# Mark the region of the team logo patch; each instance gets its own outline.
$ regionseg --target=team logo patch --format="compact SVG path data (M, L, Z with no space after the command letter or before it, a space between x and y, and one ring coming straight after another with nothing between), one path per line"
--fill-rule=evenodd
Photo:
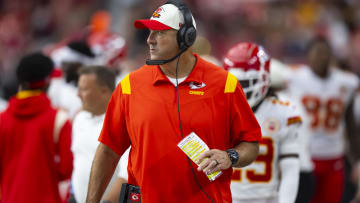
M152 17L156 18L160 18L162 16L159 14L165 10L161 7L160 6L157 10L156 9L152 15Z
M280 121L275 118L267 118L269 119L265 120L263 125L264 129L267 133L271 133L269 134L275 133L279 131L281 126Z
M296 116L294 117L288 118L287 124L288 126L294 124L301 124L302 122L302 120L300 116Z
M135 202L139 202L140 200L140 194L134 193L130 193L130 200Z
M194 89L192 90L197 89L198 89L202 88L206 86L206 84L204 83L190 82L189 85L190 89Z

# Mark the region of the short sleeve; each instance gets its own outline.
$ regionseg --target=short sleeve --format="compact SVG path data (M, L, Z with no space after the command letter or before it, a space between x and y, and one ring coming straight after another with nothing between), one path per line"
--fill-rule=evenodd
M288 110L285 123L285 129L280 141L280 146L279 153L280 155L297 154L299 153L299 142L300 144L299 137L299 130L302 124L302 119L301 114L294 104L292 104L292 105L288 107Z
M298 130L300 125L298 124L292 124L291 126L287 126L286 134L283 136L280 142L280 148L279 153L280 155L297 154L299 153L299 145Z
M253 112L248 103L241 87L237 81L237 85L234 92L230 94L230 113L231 127L230 131L231 135L231 144L234 146L238 145L242 141L246 141L251 142L255 141L257 142L261 140L261 129L259 125Z
M121 156L130 145L128 133L126 125L126 112L125 114L126 108L125 102L129 95L122 94L121 84L119 84L115 90L111 98L106 111L104 122L101 133L100 134L99 141L109 147L115 152Z

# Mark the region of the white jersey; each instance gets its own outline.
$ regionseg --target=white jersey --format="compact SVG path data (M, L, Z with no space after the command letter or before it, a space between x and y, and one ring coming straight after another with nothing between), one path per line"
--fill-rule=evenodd
M77 202L85 202L86 198L89 180L91 167L97 148L99 144L98 138L100 134L104 120L105 114L98 116L92 116L89 112L81 111L75 117L73 123L73 136L71 149L73 153L74 157L74 168L71 180L75 198ZM103 196L105 196L112 184L116 178L115 174L112 178L108 187ZM118 174L118 166L115 173Z
M235 168L232 176L231 189L234 202L235 201L243 200L272 199L276 199L278 195L280 179L279 162L282 157L298 155L298 137L297 132L298 128L301 123L301 118L294 107L288 102L280 101L273 97L269 97L263 101L255 113L255 115L261 127L262 135L262 139L260 143L260 151L256 160L251 164L243 168Z
M285 91L279 91L281 92L277 92L277 94L280 100L290 101L292 105L295 105L297 110L301 117L302 123L298 130L299 153L300 167L301 172L309 172L313 171L314 167L311 157L310 148L310 140L311 138L309 133L300 133L304 131L300 129L305 127L309 121L308 116L307 118L306 113L302 108L298 106L302 105L297 102L299 101L290 98Z
M338 158L344 155L345 151L344 132L345 123L344 122L344 113L354 95L354 92L359 84L358 78L353 74L345 72L335 68L331 68L328 77L323 79L319 77L307 66L304 66L296 68L291 68L287 70L287 87L286 92L291 98L296 100L301 104L300 107L306 112L306 116L309 121L301 130L300 134L309 134L311 138L310 147L312 158L326 160Z
M64 110L67 111L70 118L73 119L77 112L81 111L81 101L78 95L77 94L77 89L78 88L73 85L66 83L64 79L62 78L55 78L57 79L52 79L49 88L48 93L47 93L50 99L53 106Z
M0 100L0 112L4 111L7 107L7 105L8 105L6 100L3 100L1 97Z

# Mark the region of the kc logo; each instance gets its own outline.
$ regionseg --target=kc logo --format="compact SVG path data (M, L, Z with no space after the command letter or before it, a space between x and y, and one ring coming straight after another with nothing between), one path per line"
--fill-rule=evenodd
M194 89L192 90L197 89L198 89L202 88L206 86L206 84L204 83L190 82L189 85L190 89Z
M161 14L160 16L160 13L163 12L163 8L161 7L160 6L157 10L156 9L152 15L152 17L156 18L160 18Z
M130 200L135 202L139 202L140 200L140 194L134 193L130 193Z

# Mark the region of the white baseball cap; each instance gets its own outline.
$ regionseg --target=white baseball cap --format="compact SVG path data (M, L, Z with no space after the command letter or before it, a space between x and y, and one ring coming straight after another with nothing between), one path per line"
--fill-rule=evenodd
M164 4L154 11L151 18L149 19L145 19L137 20L134 22L134 26L139 29L163 30L167 30L172 29L179 30L182 24L183 26L184 22L184 18L182 12L175 5L171 4ZM192 15L192 22L195 28L196 28L196 24L194 19Z

